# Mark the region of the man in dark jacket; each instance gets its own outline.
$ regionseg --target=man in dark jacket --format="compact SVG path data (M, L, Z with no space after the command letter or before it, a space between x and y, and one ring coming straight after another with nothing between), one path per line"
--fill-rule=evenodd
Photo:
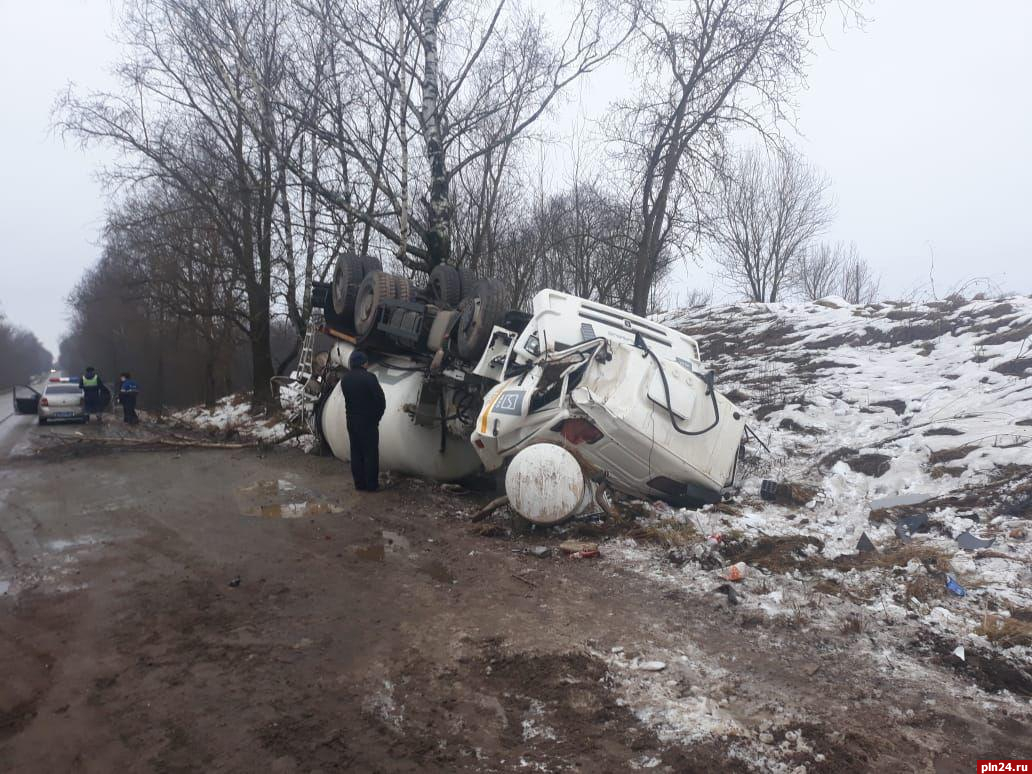
M98 421L102 421L102 413L111 395L93 366L88 366L80 377L79 385L84 395L84 409L86 415L95 414Z
M378 426L386 408L385 396L376 376L366 369L367 356L359 351L354 351L349 360L349 369L340 380L340 388L345 398L347 425L350 443L350 464L356 490L372 492L378 490Z
M140 421L136 412L136 405L139 388L137 383L131 376L130 372L125 372L120 375L119 382L119 403L122 405L124 421L130 424L135 424Z

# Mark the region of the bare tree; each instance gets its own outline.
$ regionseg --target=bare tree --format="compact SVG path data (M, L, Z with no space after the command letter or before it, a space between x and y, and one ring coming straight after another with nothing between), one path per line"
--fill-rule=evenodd
M753 150L743 155L724 180L717 202L716 212L709 224L709 235L716 249L716 260L722 269L724 278L754 301L777 301L796 270L796 264L803 256L812 241L830 222L833 210L827 201L828 179L791 151L779 153L771 160Z
M831 295L836 292L841 276L844 248L842 243L821 242L808 248L798 262L793 278L795 287L806 300L816 300Z
M860 257L855 245L850 245L849 251L841 266L840 295L848 302L854 304L866 304L874 302L877 298L880 287L880 277L876 275L867 261Z
M258 403L271 399L270 380L274 372L271 350L273 279L276 248L275 225L284 188L279 159L290 156L299 133L284 124L275 107L282 90L288 52L283 44L283 4L270 0L132 0L124 25L131 53L118 70L123 90L80 97L70 92L58 103L59 127L86 142L108 142L123 152L124 163L108 171L111 182L122 186L155 179L180 190L216 229L244 289L252 368L252 387Z
M312 91L319 101L317 129L341 160L337 170L321 169L319 175L297 173L334 207L386 242L408 268L424 271L454 258L456 186L465 174L467 189L480 189L468 256L475 260L489 238L501 186L512 177L506 173L516 145L551 107L570 84L611 56L628 31L612 36L605 4L578 0L571 25L557 46L540 18L521 4L498 0L485 7L464 7L446 0L300 0L314 26L335 32L326 87ZM421 156L409 153L409 141L416 137L423 147ZM409 203L409 192L423 191L417 208ZM409 242L410 232L419 242Z
M642 78L641 97L620 106L620 135L626 156L632 160L640 187L641 230L635 257L634 312L644 313L656 276L657 260L675 230L698 228L697 211L705 199L707 183L717 176L727 130L753 128L768 136L789 107L791 91L801 80L811 41L830 7L853 9L854 0L699 0L689 3L643 2L637 19L634 56Z

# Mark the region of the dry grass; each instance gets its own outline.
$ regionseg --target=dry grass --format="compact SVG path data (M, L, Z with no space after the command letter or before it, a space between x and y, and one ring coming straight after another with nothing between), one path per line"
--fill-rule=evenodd
M853 613L846 616L841 625L841 633L848 636L858 636L864 632L866 627L866 623L862 611Z
M642 542L654 543L669 548L677 548L700 543L702 537L695 526L689 523L684 523L670 520L656 522L652 524L635 527L628 532L628 536Z
M994 644L1004 648L1019 646L1032 646L1032 621L1020 620L1013 617L1007 618L987 614L984 618L982 623L976 630L977 634L984 636Z
M902 545L882 551L840 556L830 561L827 565L842 570L854 569L863 570L878 568L889 569L897 567L905 567L911 560L919 560L927 569L943 573L950 572L950 556L943 549L914 543Z

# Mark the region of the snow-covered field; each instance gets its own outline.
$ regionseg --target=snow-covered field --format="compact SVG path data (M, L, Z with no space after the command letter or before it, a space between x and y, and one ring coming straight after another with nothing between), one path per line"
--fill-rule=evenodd
M693 511L654 506L640 524L646 536L613 539L603 545L603 557L687 594L712 596L732 563L745 561L745 579L726 585L738 610L785 622L801 619L818 631L862 633L871 644L872 663L918 675L928 669L929 656L967 680L965 688L1027 710L1032 689L1032 359L1032 298L1013 297L969 302L891 303L854 307L838 299L802 304L743 304L671 313L660 320L698 338L705 361L716 370L722 391L753 415L750 424L767 448L752 440L745 464L742 495L734 504ZM727 716L702 687L694 702L672 702L658 690L640 691L640 683L657 684L626 669L629 696L641 715L668 736L689 739L728 727ZM798 485L781 503L762 499L759 486L764 479ZM963 534L985 541L965 548L956 541ZM690 662L683 652L650 656ZM873 546L861 552L858 544L864 534ZM906 643L926 642L922 654ZM618 669L622 664L618 653L608 659Z

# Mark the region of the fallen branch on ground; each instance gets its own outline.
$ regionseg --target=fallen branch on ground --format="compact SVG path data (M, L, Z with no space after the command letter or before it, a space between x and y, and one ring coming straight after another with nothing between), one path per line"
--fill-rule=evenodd
M509 498L504 495L493 500L477 512L471 519L472 523L480 522L496 510L509 504Z
M189 448L235 450L272 447L304 434L304 430L295 430L281 437L270 440L257 439L253 441L241 442L221 442L200 440L174 435L170 438L113 438L79 437L63 440L50 448L83 444L91 444L109 446L121 446L141 448L148 447Z

